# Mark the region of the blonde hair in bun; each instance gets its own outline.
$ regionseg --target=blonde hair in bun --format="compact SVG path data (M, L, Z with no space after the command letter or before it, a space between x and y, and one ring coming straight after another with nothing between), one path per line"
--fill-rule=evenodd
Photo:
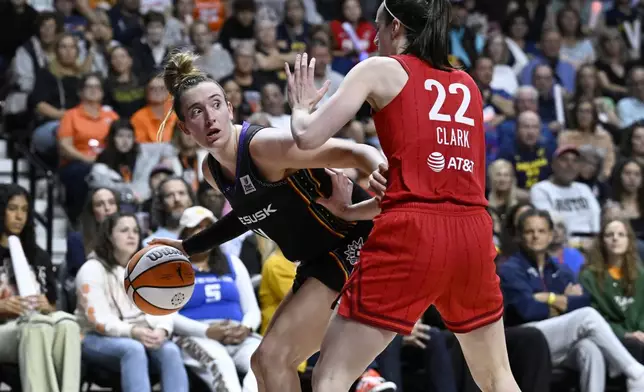
M167 89L173 97L173 107L169 110L159 128L157 135L157 141L161 141L167 122L174 111L179 119L183 121L183 116L180 111L180 99L182 94L188 89L202 82L212 80L208 75L196 67L194 63L198 56L192 52L188 51L178 51L171 54L164 68L162 76Z

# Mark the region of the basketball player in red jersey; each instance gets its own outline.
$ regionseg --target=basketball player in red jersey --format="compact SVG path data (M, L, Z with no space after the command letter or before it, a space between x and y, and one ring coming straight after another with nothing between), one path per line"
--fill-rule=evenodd
M386 191L380 203L375 199L346 207L342 213L348 218L368 219L377 215L371 235L362 249L352 276L344 287L338 313L327 330L313 378L314 392L347 391L351 384L398 333L410 334L415 323L430 305L436 305L446 325L458 338L474 379L483 391L519 391L510 370L503 328L503 301L495 269L492 221L486 211L485 186L485 147L481 96L475 83L466 73L452 68L448 60L449 30L451 15L450 0L385 0L378 9L376 42L383 57L373 57L360 63L347 75L339 89L324 105L313 111L326 89L316 90L313 83L314 58L308 63L306 53L297 59L293 76L289 73L289 98L292 108L292 134L300 149L312 149L321 145L352 119L365 100L371 105L378 135L389 165Z

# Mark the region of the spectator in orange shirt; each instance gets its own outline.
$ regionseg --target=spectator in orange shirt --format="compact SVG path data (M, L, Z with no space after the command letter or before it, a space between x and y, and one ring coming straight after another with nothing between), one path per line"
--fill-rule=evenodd
M210 30L217 33L222 27L226 18L226 1L222 0L195 0L194 5L194 17L199 20L207 24Z
M88 188L85 178L89 173L111 124L118 116L114 111L106 107L102 107L102 101L104 95L102 81L97 73L93 73L82 78L79 93L81 104L65 112L61 120L58 132L58 141L61 159L61 166L59 172L60 179L66 190L65 206L70 219L73 223L79 216L86 197L88 193Z
M157 132L166 115L171 108L172 104L169 98L169 94L161 77L154 77L147 83L146 92L147 105L133 114L131 122L134 127L136 141L139 143L148 143L157 142ZM168 119L166 126L166 130L173 130L176 122L176 116L173 112ZM169 142L173 132L165 132L162 141Z

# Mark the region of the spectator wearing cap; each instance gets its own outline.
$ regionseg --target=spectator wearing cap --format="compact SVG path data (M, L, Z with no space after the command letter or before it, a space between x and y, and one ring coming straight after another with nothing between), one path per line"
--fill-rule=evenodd
M615 148L611 135L603 128L599 122L598 112L594 101L582 99L576 102L572 110L570 125L571 129L559 133L558 138L558 146L571 145L578 148L584 145L591 145L601 152L603 158L602 171L599 176L603 180L609 177L615 163Z
M112 189L120 194L131 193L137 205L143 202L151 196L149 181L150 174L158 163L172 159L175 155L174 150L169 144L161 143L139 143L135 140L133 127L128 119L120 119L112 123L105 141L106 147L98 156L87 180L91 188L103 187Z
M543 30L541 37L541 46L540 44L541 53L532 59L525 67L520 76L520 84L529 84L535 72L535 68L539 65L548 64L552 66L554 71L553 77L556 77L557 83L561 84L570 93L574 92L575 70L573 65L565 61L560 59L560 53L562 41L561 33L554 29Z
M192 256L191 260L195 274L195 288L192 296L186 305L174 317L175 333L179 336L178 343L183 352L185 364L207 383L211 391L216 392L224 389L231 392L254 392L258 390L257 382L250 368L251 356L261 342L261 337L253 332L260 326L261 316L249 274L241 260L235 256L223 252L218 246L209 252ZM179 238L183 240L201 231L212 224L217 220L211 211L201 206L186 208L181 218ZM245 374L241 384L238 376L238 372Z
M584 255L579 250L568 245L568 230L565 220L558 215L552 213L553 224L554 222L553 237L549 247L549 253L555 262L566 265L573 273L576 280L585 262Z
M572 243L585 247L589 246L592 239L599 232L600 226L601 208L593 192L587 185L575 181L579 174L579 162L580 154L575 146L560 146L555 152L552 163L552 176L548 179L535 184L530 191L531 202L537 209L560 215L567 223Z
M517 186L522 189L529 189L538 182L547 178L551 174L550 164L552 149L540 140L541 136L540 132L541 124L538 116L535 112L529 111L525 111L518 116L517 123L517 128L515 141L512 145L503 147L499 154L499 159L504 159L512 163L516 174L517 182Z
M567 265L557 263L548 254L548 249L553 236L554 225L547 210L530 210L521 215L518 226L520 241L519 251L499 266L499 273L506 311L506 322L511 325L516 324L537 328L546 338L554 366L570 366L580 373L580 391L585 392L596 392L605 391L607 368L612 376L620 374L626 377L628 392L644 390L644 367L632 357L615 335L607 321L590 305L590 300L576 280Z
M156 230L152 235L144 239L143 243L146 244L154 238L162 238L177 239L181 231L180 222L181 217L186 209L195 205L196 198L189 184L181 178L172 176L166 179L159 185L158 190L154 196L151 209L151 224Z
M630 88L629 95L618 102L617 107L618 115L622 121L622 127L628 127L635 123L644 119L644 66L635 66L629 71L628 78L628 85Z
M195 21L190 27L190 40L193 46L195 53L199 55L198 59L195 61L195 65L205 72L215 80L218 80L232 73L234 69L234 65L233 60L229 52L218 42L213 42L214 38L213 34L209 29L207 23L200 21Z

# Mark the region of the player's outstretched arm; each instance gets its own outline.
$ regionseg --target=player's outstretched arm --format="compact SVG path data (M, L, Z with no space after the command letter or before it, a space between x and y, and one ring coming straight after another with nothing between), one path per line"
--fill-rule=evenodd
M269 167L274 171L293 169L318 168L355 168L368 175L378 169L379 165L386 164L386 159L380 151L368 145L341 139L330 139L317 148L305 151L299 148L289 131L277 129L272 129L265 132L258 133L252 140L250 147L250 151L255 163L261 167Z
M310 64L306 53L296 57L294 73L291 73L287 64L285 68L288 76L288 96L290 105L292 109L291 120L291 131L294 139L300 149L308 150L318 148L333 136L346 124L353 119L362 105L368 98L373 85L372 77L372 61L379 61L379 58L371 58L360 63L350 71L344 79L337 92L323 105L314 111L315 106L322 98L328 88L327 83L321 90L315 89L313 72L315 65L315 58L311 59Z

